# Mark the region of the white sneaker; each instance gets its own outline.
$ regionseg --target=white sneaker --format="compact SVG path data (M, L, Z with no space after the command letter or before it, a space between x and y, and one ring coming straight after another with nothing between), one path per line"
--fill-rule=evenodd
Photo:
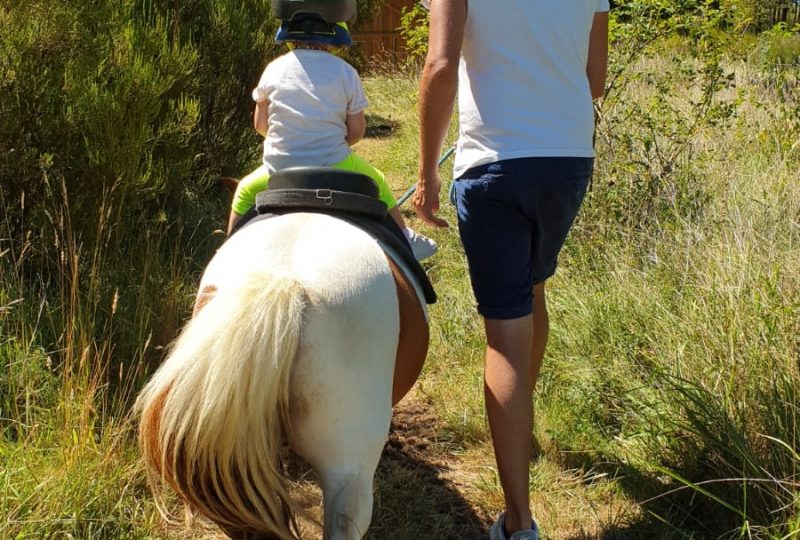
M404 231L404 233L410 245L415 258L419 261L425 260L435 254L439 248L433 239L422 235L407 227Z
M532 520L531 529L517 531L509 537L507 536L504 528L505 516L505 512L502 512L490 529L489 540L539 540L538 528L536 522Z

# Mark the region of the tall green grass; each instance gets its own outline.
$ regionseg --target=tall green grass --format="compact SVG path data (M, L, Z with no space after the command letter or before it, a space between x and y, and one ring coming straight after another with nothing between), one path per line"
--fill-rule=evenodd
M72 227L63 186L56 186L53 196L39 203L54 222L49 234L37 237L51 245L34 244L29 233L16 234L7 217L0 225L0 421L0 538L150 538L160 527L157 511L150 502L133 441L128 409L132 397L152 361L161 357L157 349L171 340L191 301L192 265L177 256L181 242L163 236L164 228L153 227L134 238L120 240L113 251L108 238L89 249ZM3 216L13 216L19 201L2 200ZM47 277L31 270L41 267L43 257L53 273ZM108 212L98 212L96 227L102 232Z

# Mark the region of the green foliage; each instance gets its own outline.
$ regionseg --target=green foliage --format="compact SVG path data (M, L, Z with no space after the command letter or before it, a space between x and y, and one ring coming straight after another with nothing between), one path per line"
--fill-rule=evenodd
M609 75L604 99L597 109L597 136L599 151L613 153L612 168L603 174L609 184L603 194L617 219L644 226L655 220L691 215L701 211L706 198L697 179L701 172L702 160L692 142L695 136L707 128L724 129L735 114L735 102L727 91L733 87L733 75L722 66L724 41L717 37L728 15L710 2L631 1L621 4L611 15L610 28L612 42ZM681 51L654 70L642 69L644 63L660 54L666 46ZM625 97L634 89L647 96L646 100L631 101Z
M198 101L191 97L195 86L191 76L197 60L193 50L170 42L163 19L150 26L136 19L121 9L77 3L39 2L4 11L0 19L1 61L5 75L0 97L3 118L0 154L0 174L3 178L2 195L7 200L20 200L23 191L31 202L45 198L44 174L65 180L74 211L71 221L91 238L87 225L104 205L114 208L124 200L133 213L179 188L190 170L193 157L189 148L199 115ZM41 226L43 216L36 214L36 204L27 205L27 222Z
M780 21L776 21L776 15L780 8L789 9L796 7L794 0L723 0L724 5L732 10L734 14L735 29L737 32L746 31L753 31L760 32L768 29Z
M419 4L415 3L411 8L405 8L402 10L400 32L402 37L405 41L408 52L408 59L409 63L417 63L423 61L427 53L429 25L429 12Z
M226 200L213 182L221 174L238 176L256 163L259 142L252 129L252 101L249 94L266 62L280 50L272 40L275 25L267 1L246 3L199 0L187 3L146 0L92 3L41 0L10 3L0 11L0 192L9 239L31 235L26 244L36 246L24 260L24 274L40 276L48 287L55 287L65 249L80 262L73 274L80 299L95 304L86 313L99 335L107 325L108 313L96 306L109 306L114 295L126 301L136 297L145 277L138 272L162 263L169 267L174 254L157 251L167 246L151 233L180 240L185 223L195 236L205 237L224 220ZM40 335L46 349L57 349L58 332ZM107 256L128 251L131 258ZM123 358L133 350L120 349Z
M782 182L762 167L762 159L790 178L798 163L797 69L778 69L760 62L742 66L727 59L723 40L715 40L719 21L687 13L665 20L645 10L638 26L613 18L614 47L608 93L599 112L597 181L578 233L580 267L588 266L600 282L579 290L569 304L587 307L564 328L575 329L576 351L590 350L602 364L575 375L563 386L579 390L555 394L554 413L568 421L556 423L551 432L561 445L605 461L616 459L644 474L642 483L656 493L651 511L664 517L672 506L686 519L696 519L700 533L713 538L734 527L760 538L784 537L795 529L797 452L799 441L796 355L798 268L790 253L798 238L791 226L795 196L780 195ZM618 240L627 246L611 260L596 256ZM745 208L740 193L757 199L758 210ZM745 179L751 174L760 180L752 187Z
M766 67L778 67L785 66L800 65L800 25L796 25L792 30L786 23L782 22L762 34L760 38L760 54L762 61Z

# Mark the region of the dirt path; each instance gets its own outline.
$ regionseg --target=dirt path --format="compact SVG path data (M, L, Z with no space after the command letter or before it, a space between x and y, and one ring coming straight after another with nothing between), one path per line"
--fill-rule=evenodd
M384 539L408 540L413 539L484 539L492 518L465 498L463 485L459 482L462 466L461 459L437 443L437 418L430 405L419 398L404 401L396 408L388 441L376 475L376 502L372 524L366 538L371 540Z
M491 518L467 500L463 492L469 488L458 481L462 468L461 459L437 442L438 420L429 402L412 392L412 397L406 399L395 409L389 435L375 477L373 519L364 540L415 540L419 539L454 540L475 540L487 538ZM322 519L321 494L313 472L304 465L291 466L290 474L299 481L295 492L312 518L318 522ZM308 522L303 525L303 537L308 540L317 540L322 537L319 526Z
M376 475L376 499L373 519L366 540L486 540L496 511L503 507L502 495L496 480L492 449L488 442L456 451L447 449L447 445L439 442L443 429L434 409L422 394L414 392L395 409L390 436ZM536 516L544 526L543 540L601 540L653 538L641 525L642 509L618 489L615 480L604 474L569 468L547 456L558 452L539 452L532 467L531 482L534 488L531 502Z
M453 451L440 440L442 427L433 407L423 395L414 391L395 409L388 440L376 473L373 519L364 540L486 540L497 509L502 508L502 498L494 476L493 454L488 444ZM546 526L542 540L603 540L653 538L635 525L642 517L638 505L616 490L614 480L601 475L568 469L546 457L538 457L533 465L531 481L534 486L532 504L538 519ZM322 517L321 494L312 470L301 464L293 464L289 472L297 481L295 492L312 518L320 523ZM215 527L196 523L191 533L174 536L186 539L220 540L224 538ZM317 524L308 522L303 525L303 539L321 540L321 530Z

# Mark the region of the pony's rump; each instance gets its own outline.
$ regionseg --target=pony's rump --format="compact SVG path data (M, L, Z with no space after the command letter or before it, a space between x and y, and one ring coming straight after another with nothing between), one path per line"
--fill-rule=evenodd
M139 441L151 483L170 486L186 504L218 525L234 539L299 540L300 528L294 516L309 516L290 495L291 483L280 460L288 448L316 471L323 490L324 539L351 540L364 537L372 515L374 473L388 434L393 399L399 399L415 382L427 350L428 332L422 288L403 259L370 234L344 220L317 213L297 212L253 223L228 238L205 268L195 308L195 315L176 340L164 362L140 394L136 406L140 419Z

